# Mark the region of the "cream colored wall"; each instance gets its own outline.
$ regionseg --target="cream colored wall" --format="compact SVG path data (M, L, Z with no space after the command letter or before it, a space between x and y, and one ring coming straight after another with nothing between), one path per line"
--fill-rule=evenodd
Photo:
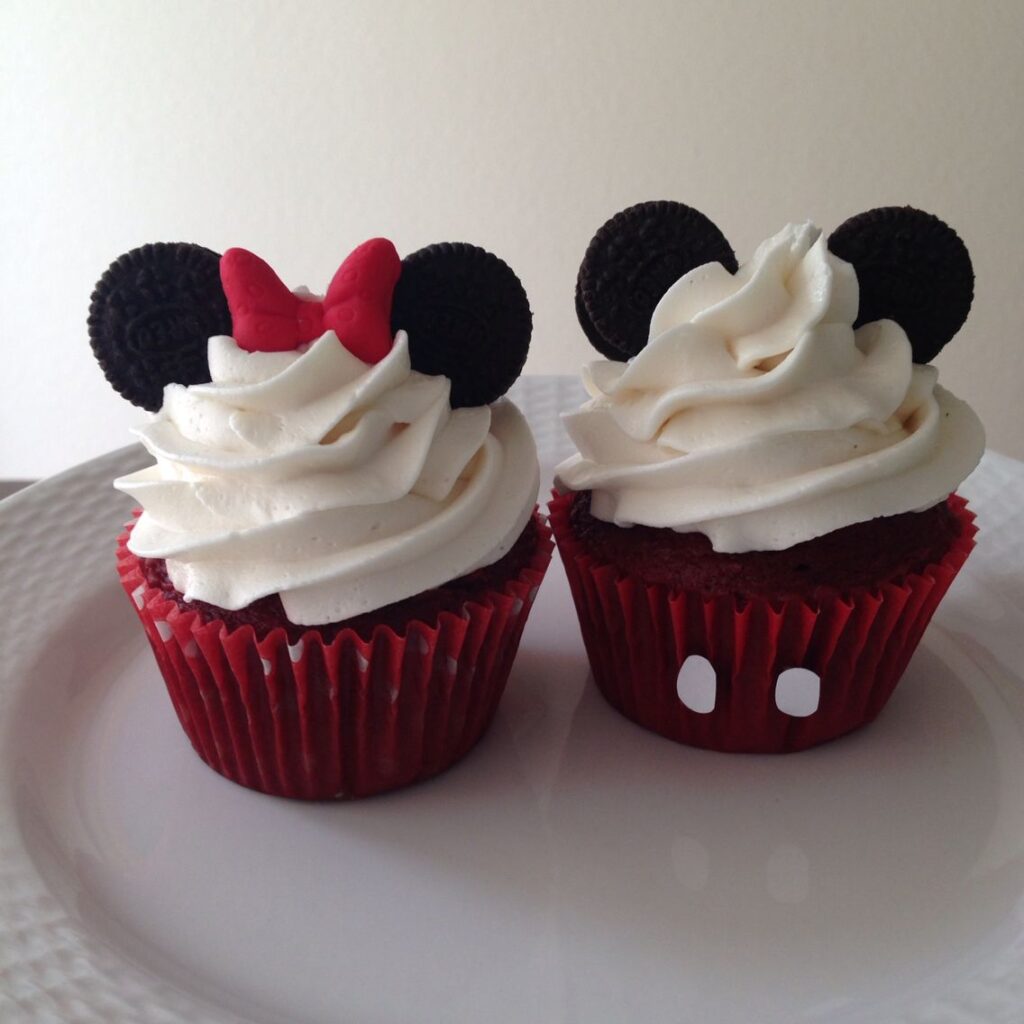
M0 6L2 56L0 329L6 358L0 380L0 476L42 475L126 442L126 428L142 415L111 393L90 357L84 323L90 287L112 257L147 240L195 240L219 249L237 243L264 254L290 283L321 287L353 244L375 233L391 236L403 253L435 240L468 239L494 249L518 270L532 298L536 325L528 372L573 372L590 354L573 314L573 281L584 246L599 223L624 205L646 198L675 198L697 206L719 223L741 256L788 220L811 217L827 228L871 205L910 203L937 212L958 228L972 250L977 276L975 309L962 334L938 360L944 382L976 406L989 428L991 447L1024 457L1021 348L1024 132L1024 4L984 2L723 2L539 3L450 0L348 3L6 2Z

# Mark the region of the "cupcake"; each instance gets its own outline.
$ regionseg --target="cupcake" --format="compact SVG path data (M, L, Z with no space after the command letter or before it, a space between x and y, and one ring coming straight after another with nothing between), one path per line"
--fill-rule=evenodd
M114 482L141 506L117 542L117 571L148 638L182 727L201 759L228 779L266 793L308 799L360 797L400 787L438 773L465 755L487 730L504 689L528 614L553 550L547 525L536 511L539 468L533 437L522 415L503 395L522 370L533 325L527 297L511 268L490 253L466 244L436 244L400 260L390 241L372 238L344 260L323 298L288 290L266 263L240 248L220 256L196 245L159 243L134 250L116 260L95 288L89 321L93 349L114 388L155 415L136 433L156 464Z
M974 411L939 385L931 361L965 321L974 292L968 250L953 230L932 215L908 207L877 209L849 219L827 238L811 223L791 224L762 244L741 268L721 231L701 213L680 204L653 201L619 212L596 233L580 268L575 301L583 331L605 359L585 366L582 377L591 399L564 421L579 452L558 466L550 519L572 591L594 679L609 703L629 719L678 742L725 751L786 752L817 745L871 722L889 699L938 604L974 545L974 519L955 489L981 459L985 434Z

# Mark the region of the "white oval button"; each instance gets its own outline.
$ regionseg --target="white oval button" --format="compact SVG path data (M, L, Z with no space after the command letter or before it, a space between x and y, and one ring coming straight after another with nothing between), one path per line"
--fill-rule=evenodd
M677 694L682 703L692 711L702 714L710 713L715 708L717 683L715 671L708 659L699 655L689 655L681 666L677 679Z
M777 680L775 698L778 709L784 713L794 717L807 717L818 709L820 698L820 676L807 668L795 667L782 671Z

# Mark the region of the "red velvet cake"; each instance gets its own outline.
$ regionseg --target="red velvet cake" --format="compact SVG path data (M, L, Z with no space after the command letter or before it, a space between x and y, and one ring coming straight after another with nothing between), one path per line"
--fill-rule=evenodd
M705 534L639 526L624 529L596 518L589 512L590 492L573 493L569 521L574 540L592 559L613 565L619 572L676 590L688 590L710 595L735 595L741 597L796 597L811 601L823 591L842 594L877 585L881 581L897 581L942 561L953 544L962 537L965 525L947 501L920 512L909 512L854 524L778 551L716 552Z
M142 506L118 542L120 580L142 624L181 724L199 757L236 783L276 795L309 799L353 798L383 792L435 775L463 757L482 736L496 713L532 604L553 551L549 529L536 510L539 469L533 437L520 411L503 396L522 370L533 324L528 300L516 274L497 257L467 243L434 245L401 260L390 241L377 238L357 246L334 274L323 298L289 290L265 262L240 248L218 255L187 243L146 245L116 260L95 289L89 321L93 349L114 388L156 415L136 433L156 463L114 483Z
M966 248L953 230L931 215L908 207L877 209L850 219L827 238L811 223L792 224L767 240L742 267L715 224L679 203L650 202L621 211L596 233L579 270L575 302L582 329L605 360L589 364L582 375L591 399L564 420L579 452L558 466L550 519L575 602L595 682L611 704L634 722L679 742L726 751L786 752L825 742L871 721L887 703L939 602L974 545L974 519L955 490L984 452L984 430L968 406L940 386L930 361L963 324L970 306L974 278Z

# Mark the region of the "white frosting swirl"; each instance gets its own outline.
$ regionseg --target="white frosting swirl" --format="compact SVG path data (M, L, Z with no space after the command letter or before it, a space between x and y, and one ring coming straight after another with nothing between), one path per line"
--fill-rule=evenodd
M623 526L637 524L705 533L717 551L779 550L854 523L929 507L943 500L975 468L984 448L984 431L973 410L938 385L934 367L913 364L910 344L901 326L885 319L854 330L859 294L854 267L832 255L816 226L792 224L763 244L735 276L714 262L689 272L666 292L653 314L648 345L629 363L598 361L583 369L590 400L563 420L580 453L558 466L556 480L561 489L592 491L591 511L596 517Z
M188 387L168 385L160 413L136 433L157 464L114 482L144 507L128 546L139 557L166 559L171 581L185 597L236 610L268 594L279 593L289 621L307 626L337 621L392 603L496 561L509 550L527 523L536 501L539 470L533 436L519 411L507 399L485 407L450 409L448 378L412 372L405 332L399 332L389 356L372 366L360 361L330 331L304 350L279 353L246 352L229 337L211 337L207 348L212 382Z

